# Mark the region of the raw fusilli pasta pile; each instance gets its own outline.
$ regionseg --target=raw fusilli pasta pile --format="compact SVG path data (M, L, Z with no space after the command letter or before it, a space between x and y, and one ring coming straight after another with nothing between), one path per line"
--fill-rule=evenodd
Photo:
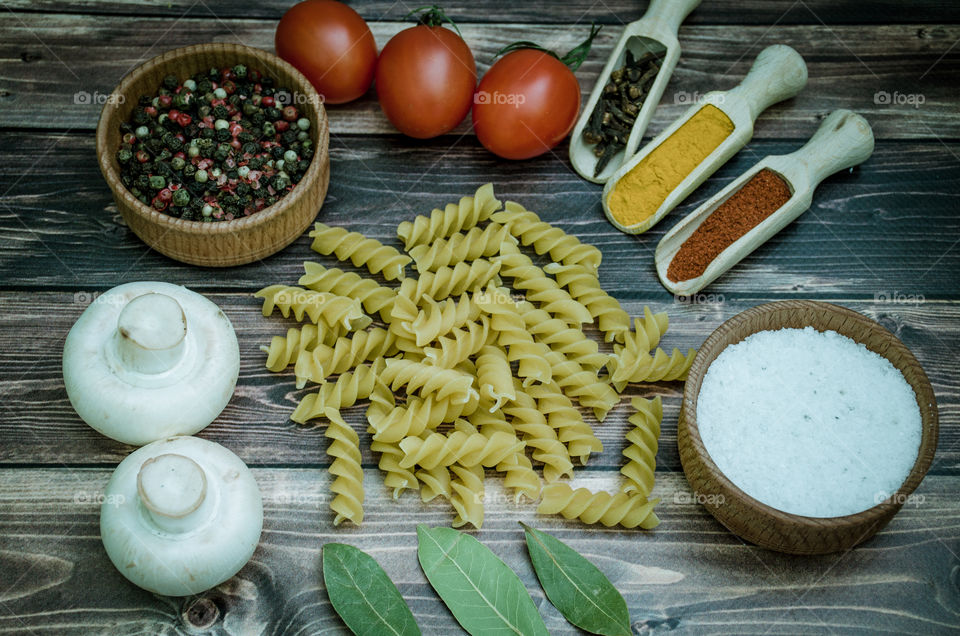
M320 387L302 398L290 418L299 424L323 417L330 446L334 523L362 521L364 497L359 437L341 417L340 410L367 400L366 419L385 484L397 498L405 490L418 490L424 502L443 496L454 509L454 526L483 524L484 469L497 470L516 498L541 499L538 511L607 525L652 528L659 522L652 509L658 500L650 499L662 410L659 400L634 399L621 491L612 493L575 489L562 480L573 475L575 464L584 464L603 447L577 406L588 408L601 423L628 382L684 379L694 352L667 354L657 346L668 325L666 315L645 311L631 329L629 315L601 288L597 275L602 253L511 201L502 207L489 183L456 203L399 225L397 233L409 255L355 232L318 223L311 235L314 249L399 284L389 287L354 273L308 261L298 286L274 285L259 291L265 317L278 308L283 316L311 322L277 337L264 349L267 369L278 373L293 364L298 389L312 381ZM594 322L615 353L602 353L581 327ZM523 248L554 261L540 268ZM411 262L419 277L408 277L406 267Z

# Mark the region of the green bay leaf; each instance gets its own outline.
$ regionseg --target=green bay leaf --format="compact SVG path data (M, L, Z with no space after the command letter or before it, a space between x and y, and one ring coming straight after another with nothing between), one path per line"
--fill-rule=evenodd
M420 636L420 632L412 613L396 587L374 558L353 546L336 543L326 543L322 549L322 567L324 582L331 604L350 630L359 636L371 635Z
M428 528L420 524L417 528L418 538L418 557L422 568L430 583L464 629L473 635L515 634L522 636L549 636L544 622L521 580L504 562L474 537L450 528Z
M573 549L553 536L520 523L525 529L527 547L537 576L549 600L570 623L588 632L610 636L631 636L629 613L624 599L604 574L592 563Z

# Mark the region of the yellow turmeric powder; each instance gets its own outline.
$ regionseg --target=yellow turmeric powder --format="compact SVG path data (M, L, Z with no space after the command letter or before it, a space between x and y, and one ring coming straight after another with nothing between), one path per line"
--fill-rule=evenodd
M671 192L734 131L734 124L724 112L712 104L707 104L701 108L684 124L645 157L616 183L608 198L607 204L612 216L623 226L634 226L651 217L660 207Z

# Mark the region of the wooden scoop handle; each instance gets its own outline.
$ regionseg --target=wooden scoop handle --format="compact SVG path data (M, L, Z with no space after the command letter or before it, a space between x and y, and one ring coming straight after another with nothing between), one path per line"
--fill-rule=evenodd
M745 101L749 109L751 120L755 120L760 113L773 104L795 96L805 85L807 78L807 70L805 62L798 52L786 45L774 45L766 48L759 54L746 77L738 86L731 90L729 94L738 96Z
M862 116L845 109L839 109L832 112L822 123L814 135L803 147L783 159L785 164L793 163L797 170L805 171L812 190L825 178L839 171L860 164L870 156L874 148L874 139L870 125Z
M648 10L642 18L645 28L649 29L651 25L655 23L657 28L650 30L655 32L662 28L676 36L681 24L690 12L700 4L701 0L651 0Z

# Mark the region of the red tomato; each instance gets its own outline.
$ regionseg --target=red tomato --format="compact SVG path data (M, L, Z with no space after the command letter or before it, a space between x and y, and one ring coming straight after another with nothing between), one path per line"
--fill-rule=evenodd
M474 58L468 46L458 34L444 27L419 25L397 33L383 49L378 60L376 74L376 88L381 107L387 117L400 132L415 138L430 138L447 132L454 128L463 120L470 109L477 80Z
M536 49L521 49L512 52L495 62L481 80L476 94L472 113L474 129L479 140L491 152L507 159L524 159L541 155L554 147L568 135L576 121L580 105L580 87L572 71L561 60Z
M337 104L351 101L363 95L371 85L374 75L377 56L376 43L368 26L361 16L350 7L334 0L307 0L293 6L283 16L275 33L275 48L278 55L301 71L310 81L327 103Z

